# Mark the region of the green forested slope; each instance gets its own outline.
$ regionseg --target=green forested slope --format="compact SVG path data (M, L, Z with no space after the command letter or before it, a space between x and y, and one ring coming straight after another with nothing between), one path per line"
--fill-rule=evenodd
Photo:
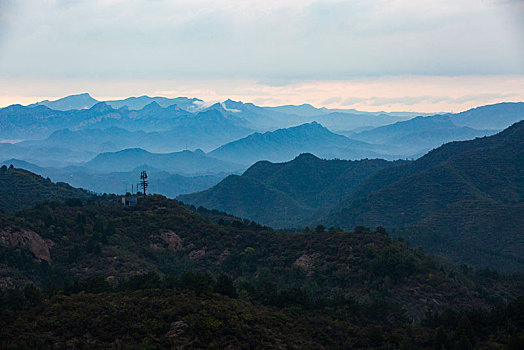
M0 263L2 267L1 284L5 287L33 282L42 285L102 275L114 279L151 271L167 274L176 274L195 269L217 274L224 272L231 276L236 283L269 281L279 288L304 287L312 296L330 296L342 293L366 300L377 298L400 304L411 314L419 315L427 308L486 306L496 300L505 301L522 293L522 283L517 280L484 279L476 275L470 275L441 260L427 256L422 251L409 249L406 244L387 237L380 229L377 234L360 228L354 232L324 231L319 227L317 231L292 234L261 227L251 222L224 219L216 224L181 206L177 202L160 197L148 197L135 207L124 208L109 199L96 200L87 205L57 203L41 204L35 208L19 212L15 216L4 214L0 217Z
M402 164L403 162L390 162L383 160L364 160L356 161L334 160L322 160L311 154L302 154L292 161L283 163L273 163L265 161L258 162L245 171L242 176L230 176L215 186L208 190L178 197L182 201L191 204L208 208L214 208L231 213L237 216L248 218L273 227L296 227L305 226L314 219L326 214L337 205L341 199L352 195L353 191L367 178L380 170Z
M47 179L25 170L3 166L0 169L0 187L2 191L0 198L0 209L6 211L14 211L31 206L37 203L54 199L77 198L86 198L90 195L86 191L72 187L65 183L54 183Z
M497 135L463 142L454 142L438 148L415 162L382 171L371 177L357 190L355 195L341 204L343 208L324 221L329 224L345 227L352 227L356 224L370 226L382 225L388 228L402 229L397 232L407 237L415 244L419 244L431 251L432 247L428 240L428 232L437 232L445 237L450 244L437 251L452 257L457 261L511 270L523 270L524 233L524 122L520 122ZM456 242L460 246L470 246L473 250L488 251L496 258L460 254L451 242ZM420 227L414 235L413 226Z

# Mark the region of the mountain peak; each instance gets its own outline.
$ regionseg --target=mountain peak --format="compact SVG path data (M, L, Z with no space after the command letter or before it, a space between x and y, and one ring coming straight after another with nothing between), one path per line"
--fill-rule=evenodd
M317 161L321 159L317 157L311 153L303 153L299 155L291 162L306 162Z
M83 93L71 95L67 96L69 97L79 97L88 98L92 98L92 97L89 93L85 92L87 93Z
M89 109L90 111L97 112L103 112L115 110L113 108L104 102L98 102Z
M91 97L89 93L81 93L67 96L53 101L48 100L44 100L28 106L29 107L33 107L43 105L49 108L56 110L63 110L61 111L76 109L89 109L99 101Z
M311 121L313 122L306 123L293 127L286 129L289 130L300 130L317 131L321 131L330 132L328 129L319 123L315 121Z
M142 111L152 111L164 109L155 101L152 102L146 105L142 108Z

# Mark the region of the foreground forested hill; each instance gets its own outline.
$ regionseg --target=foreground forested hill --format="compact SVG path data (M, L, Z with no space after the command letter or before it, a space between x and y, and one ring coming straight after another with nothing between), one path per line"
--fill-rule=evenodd
M0 347L5 348L36 348L40 349L75 348L111 348L164 349L168 348L215 349L265 349L269 348L292 349L489 349L504 348L510 350L521 349L524 342L522 315L524 299L520 298L503 307L491 310L447 311L443 313L429 313L420 321L414 322L393 305L378 303L365 305L346 298L310 300L297 290L277 295L263 289L251 290L241 289L240 295L230 295L221 283L201 284L187 283L195 280L188 273L180 279L163 280L150 274L124 282L114 289L100 281L94 281L77 287L76 291L63 289L42 294L33 287L28 287L21 293L11 290L3 296L6 301L12 299L8 305L0 305ZM202 287L215 288L202 291Z
M382 227L370 230L360 226L349 232L321 227L294 233L275 230L213 210L185 206L161 196L146 196L132 207L121 207L117 196L93 197L48 201L12 214L0 212L0 347L57 348L98 348L102 347L139 348L371 348L445 348L495 345L517 348L523 341L522 324L518 315L523 303L518 297L524 294L524 280L521 275L504 275L489 271L455 266L440 258L424 254L422 250L409 248L407 243L389 237Z
M143 199L139 205L124 209L110 198L91 200L87 205L80 202L50 202L19 212L15 215L1 214L0 219L2 283L5 287L35 283L41 285L48 283L56 284L100 275L114 279L151 271L163 274L178 274L190 270L200 270L215 274L225 272L237 283L260 283L268 280L278 288L304 287L312 296L353 295L364 300L378 298L402 305L410 314L421 315L426 308L465 307L469 305L486 306L496 300L505 301L521 294L522 285L519 280L494 279L470 274L439 259L425 255L422 251L408 248L407 244L387 237L383 229L373 232L359 227L354 232L326 231L321 227L313 231L292 234L263 227L254 223L221 217L215 223L171 200L157 196Z
M91 195L86 191L72 187L65 183L54 183L40 176L25 170L12 167L8 167L4 165L0 167L0 187L2 191L0 198L0 210L7 211L14 211L31 206L37 203L54 199L77 198L87 198Z

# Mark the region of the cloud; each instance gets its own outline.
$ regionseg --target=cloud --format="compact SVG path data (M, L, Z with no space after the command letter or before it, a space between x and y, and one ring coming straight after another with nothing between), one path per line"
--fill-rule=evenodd
M224 0L219 2L210 0L147 1L87 0L76 1L58 0L37 1L20 0L0 2L5 14L0 17L0 76L26 78L185 79L248 79L273 82L280 85L306 80L345 80L357 77L393 75L453 75L524 74L524 30L522 1L492 0L433 1L383 0L326 1L296 0Z
M338 97L331 97L321 102L321 105L328 105L337 104L341 102L342 100L342 98Z

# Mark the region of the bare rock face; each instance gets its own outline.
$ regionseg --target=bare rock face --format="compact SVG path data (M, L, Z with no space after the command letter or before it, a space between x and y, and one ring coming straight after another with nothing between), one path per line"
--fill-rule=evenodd
M191 261L197 260L205 256L206 254L206 252L205 247L204 249L196 250L190 252L188 256Z
M27 249L40 261L42 260L51 261L49 248L55 244L50 240L46 240L32 230L22 229L5 228L0 233L0 243L6 246Z
M295 265L300 267L306 271L307 271L309 276L312 272L315 259L319 256L315 253L312 254L304 254L297 259L294 263Z
M175 233L172 231L164 230L160 232L161 239L166 243L167 243L169 248L174 250L178 250L183 248L183 240Z

